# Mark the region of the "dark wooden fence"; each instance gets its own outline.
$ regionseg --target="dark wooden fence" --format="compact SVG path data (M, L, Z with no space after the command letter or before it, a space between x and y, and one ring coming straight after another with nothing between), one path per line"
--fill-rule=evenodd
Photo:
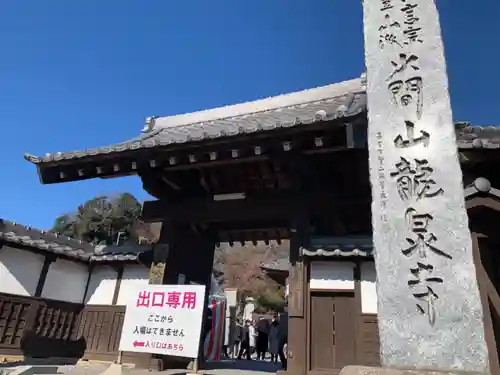
M125 311L125 306L87 305L30 297L25 297L0 293L0 355L19 355L36 358L58 357L90 359L112 361L117 358L119 342ZM150 355L130 353L125 352L123 360L127 362L148 367Z

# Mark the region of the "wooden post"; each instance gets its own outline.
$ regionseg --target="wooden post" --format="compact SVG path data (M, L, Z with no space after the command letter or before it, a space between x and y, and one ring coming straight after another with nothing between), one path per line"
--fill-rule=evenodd
M151 265L150 269L149 278L149 284L163 284L163 281L165 272L166 262L153 262ZM163 246L168 247L168 245L160 245L158 246Z
M162 222L161 234L157 244L154 245L153 250L153 260L150 268L149 279L149 284L165 284L165 274L167 270L167 260L173 256L174 236L174 231L172 227L172 223L170 221Z
M290 243L290 261L292 265L289 282L288 309L288 335L287 352L288 360L287 373L295 375L305 375L307 367L307 344L306 335L308 334L306 325L307 319L305 312L305 296L307 277L306 269L300 252L300 248L309 244L309 218L304 208L298 212L292 230L292 237Z
M164 284L166 280L167 266L169 262L169 257L172 258L172 248L174 239L173 237L172 222L164 222L162 226L160 238L157 244L154 245L153 250L153 260L150 267L149 278L149 284ZM157 355L151 355L150 364L150 369L162 370L165 366L165 357Z

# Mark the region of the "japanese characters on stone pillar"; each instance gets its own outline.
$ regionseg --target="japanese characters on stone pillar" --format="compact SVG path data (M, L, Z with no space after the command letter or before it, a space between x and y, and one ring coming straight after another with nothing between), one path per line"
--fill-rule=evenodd
M462 175L458 159L454 127L452 120L443 48L437 10L433 0L364 0L364 27L369 127L368 133L370 176L372 187L372 216L377 274L378 314L382 360L384 366L415 369L458 370L488 372L488 355L484 335L482 307L477 284L463 191Z

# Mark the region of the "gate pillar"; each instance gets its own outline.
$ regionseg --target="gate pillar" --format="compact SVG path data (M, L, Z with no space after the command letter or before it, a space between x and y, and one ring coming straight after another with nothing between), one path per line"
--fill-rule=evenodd
M308 215L304 212L299 212L293 223L290 245L290 262L292 266L290 271L289 284L288 307L288 354L287 374L294 375L303 375L306 373L307 359L307 344L308 340L305 340L307 332L307 311L306 307L307 289L307 268L302 257L300 249L308 246L310 239L310 225Z

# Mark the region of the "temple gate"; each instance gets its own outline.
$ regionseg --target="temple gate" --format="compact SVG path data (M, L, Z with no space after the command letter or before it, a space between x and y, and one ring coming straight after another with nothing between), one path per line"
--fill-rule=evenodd
M148 119L142 135L132 140L107 147L74 152L46 154L42 157L26 155L26 159L36 165L42 183L51 184L94 178L105 178L136 175L141 178L145 190L157 200L144 202L142 217L145 221L162 223L160 241L155 247L150 276L150 283L177 283L179 274L184 274L187 282L195 282L209 286L215 246L219 242L251 242L290 239L290 264L288 312L288 373L300 375L309 374L336 373L346 364L380 365L376 304L369 291L375 280L370 206L371 200L366 139L367 122L366 99L362 77L349 81L271 98L183 115ZM460 131L458 144L467 187L478 177L488 177L495 187L500 185L493 167L495 152L487 153L476 131L466 126ZM479 282L484 305L493 300L488 328L498 324L498 293L485 282ZM171 367L176 365L164 359L150 358L153 367ZM487 335L491 354L496 351L495 336ZM337 281L326 280L325 272L337 276ZM479 191L469 196L481 198L486 193Z

